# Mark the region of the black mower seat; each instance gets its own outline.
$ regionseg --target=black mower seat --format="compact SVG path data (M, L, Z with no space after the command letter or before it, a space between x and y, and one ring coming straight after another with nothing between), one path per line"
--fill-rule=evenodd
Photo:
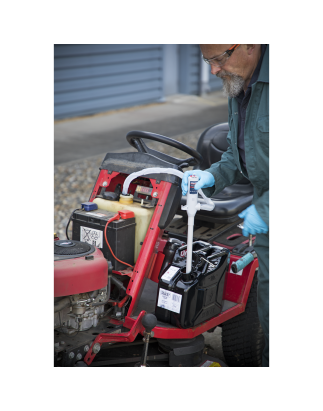
M217 222L230 222L239 218L237 215L251 204L253 197L253 186L245 177L241 181L222 190L222 192L211 198L215 204L214 210L210 212L202 210L197 213L195 218L206 221ZM210 127L203 132L200 137L197 146L197 151L203 156L203 161L198 168L204 170L220 160L223 153L227 150L228 146L226 138L229 130L228 123L222 123ZM176 213L186 217L186 213L179 208ZM186 200L182 197L180 205L186 205Z

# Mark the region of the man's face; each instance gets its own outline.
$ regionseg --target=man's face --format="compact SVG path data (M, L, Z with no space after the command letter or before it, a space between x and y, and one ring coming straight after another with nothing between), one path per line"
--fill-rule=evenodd
M222 79L224 92L229 97L236 97L249 82L256 66L255 64L256 60L254 51L247 47L247 45L240 45L225 62L221 67L217 67L211 64L211 73ZM220 56L232 46L232 44L208 44L206 45L200 45L203 56L208 59Z

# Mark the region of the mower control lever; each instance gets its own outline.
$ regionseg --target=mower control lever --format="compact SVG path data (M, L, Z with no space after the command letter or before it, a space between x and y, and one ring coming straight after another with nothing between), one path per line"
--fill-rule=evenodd
M157 324L157 319L155 315L153 314L147 313L149 314L145 314L142 320L142 324L145 328L143 342L144 340L144 346L142 355L141 360L142 361L134 366L139 367L145 367L150 366L146 363L147 359L148 349L149 340L151 336L152 330Z
M142 321L142 325L144 326L146 334L147 333L151 333L152 329L156 326L157 322L157 319L155 315L153 314L147 314L143 317Z

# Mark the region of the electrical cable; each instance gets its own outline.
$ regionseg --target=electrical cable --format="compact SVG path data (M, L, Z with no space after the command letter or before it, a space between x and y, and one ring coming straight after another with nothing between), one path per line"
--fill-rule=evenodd
M69 240L68 233L68 228L72 217L74 212L77 211L81 211L85 209L82 208L80 209L78 208L74 210L70 216L68 222L66 226L66 236L67 240Z
M109 223L115 220L119 220L120 219L120 215L117 213L115 216L108 220L105 226L104 230L104 234L105 240L111 253L113 257L114 258L119 262L132 268L132 269L135 268L131 265L127 263L122 261L115 256L109 244L106 233L107 227Z

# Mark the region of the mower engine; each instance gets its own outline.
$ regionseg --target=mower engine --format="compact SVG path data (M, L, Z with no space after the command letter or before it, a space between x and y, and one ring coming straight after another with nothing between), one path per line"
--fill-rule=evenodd
M83 242L72 240L59 240L54 242L54 328L60 332L67 334L72 334L78 331L84 331L97 326L99 318L104 312L104 305L109 301L110 287L108 283L108 264L101 251L92 245Z

